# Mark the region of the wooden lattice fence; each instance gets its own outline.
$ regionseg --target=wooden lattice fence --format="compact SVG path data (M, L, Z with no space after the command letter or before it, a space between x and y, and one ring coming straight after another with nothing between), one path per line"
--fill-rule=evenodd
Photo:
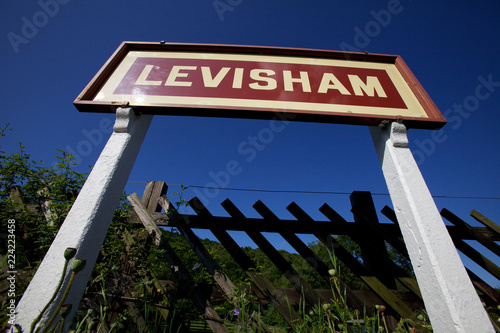
M387 206L380 211L393 223L380 223L370 192L352 192L351 199L354 222L348 222L326 203L319 210L329 221L315 221L294 202L286 208L297 220L281 220L260 201L252 205L262 218L248 218L228 199L221 204L230 217L214 217L196 197L188 201L196 215L178 214L166 197L167 185L163 182L148 182L142 200L134 193L127 198L134 208L129 222L144 225L155 244L165 250L165 258L174 270L178 281L192 282L191 275L170 245L161 236L160 226L174 226L179 230L217 284L210 296L205 292L195 292L192 296L194 303L210 328L216 332L229 332L228 327L213 308L212 301L226 299L236 304L233 293L236 287L194 233L193 229L209 229L252 281L250 289L260 302L272 305L290 325L302 321L301 317L290 305L298 304L302 299L308 304L331 302L331 290L315 290L261 233L278 233L296 250L326 282L331 279L327 266L296 234L311 234L335 253L336 258L341 261L368 286L369 291L352 290L346 285L339 281L346 292L347 300L351 307L360 309L378 304L386 305L390 327L395 327L398 317L409 318L418 322L415 310L425 308L416 280L389 258L386 243L408 258L394 212ZM490 260L466 243L467 240L476 240L495 254L500 256L500 247L496 242L500 240L500 227L476 211L472 211L471 216L485 227L473 227L444 208L441 215L453 225L447 227L457 249L500 280L500 268ZM230 235L228 231L244 231L290 282L294 288L277 288L264 276L255 271L256 264L245 253ZM500 293L467 268L470 278L487 308L493 312L500 303ZM336 240L334 235L347 235L360 246L362 262L355 257ZM259 325L260 331L268 331L265 324L254 318L253 325ZM397 291L397 285L405 286L407 292ZM165 285L157 282L158 289ZM418 331L427 331L422 326Z

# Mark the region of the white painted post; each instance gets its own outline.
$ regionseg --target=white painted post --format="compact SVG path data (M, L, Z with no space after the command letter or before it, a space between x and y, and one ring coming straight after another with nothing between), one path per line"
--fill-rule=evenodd
M76 257L86 259L87 263L84 269L78 273L65 303L73 305L72 313L66 318L68 328L76 311L91 273L111 221L143 141L153 117L152 115L135 115L131 108L118 108L116 112L116 120L113 132L86 181L58 233L17 307L16 323L22 326L24 332L29 332L31 324L41 311L54 293L63 270L65 260L63 255L66 248L71 247L78 249ZM69 281L72 270L68 269L61 291L40 322L46 322L58 304Z
M470 333L489 332L493 333L494 329L482 304L469 278L443 221L415 160L408 146L406 127L402 124L394 122L384 128L376 127L370 128L373 141L381 163L383 172L404 239L434 332L441 333L457 332Z

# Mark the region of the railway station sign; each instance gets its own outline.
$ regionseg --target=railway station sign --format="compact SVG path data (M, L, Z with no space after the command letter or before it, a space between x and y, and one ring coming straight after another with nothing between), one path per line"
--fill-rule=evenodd
M141 113L154 114L265 119L276 117L275 113L294 114L293 120L304 121L376 125L385 120L402 120L407 127L437 129L447 122L400 56L300 49L218 45L124 42L74 102L79 111L100 112L114 112L117 107L127 105Z
M16 308L18 323L27 327L41 310L42 301L59 287L47 283L61 265L59 254L69 247L78 248L81 257L92 263L96 260L117 204L122 193L154 114L269 119L294 114L289 120L373 125L370 130L398 221L429 317L436 332L447 332L453 329L462 332L494 332L486 312L461 260L409 147L406 132L407 127L434 129L442 127L446 121L400 56L313 50L239 46L124 42L116 51L74 102L79 111L116 113L115 128L38 270ZM79 304L92 267L79 273L85 275L67 296L70 303ZM376 126L385 120L400 120L382 128Z

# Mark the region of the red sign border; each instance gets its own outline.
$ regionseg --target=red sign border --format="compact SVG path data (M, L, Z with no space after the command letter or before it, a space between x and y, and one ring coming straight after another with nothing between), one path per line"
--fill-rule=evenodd
M100 70L75 100L74 104L79 111L84 112L115 113L117 108L123 105L117 102L99 102L93 101L94 98L120 63L130 51L142 51L215 53L298 57L332 59L394 64L397 69L423 108L429 118L406 117L383 115L326 112L306 110L299 110L268 109L260 108L256 110L249 107L214 107L197 105L131 105L136 112L147 114L237 118L260 119L269 119L276 118L278 113L279 117L294 121L351 124L374 126L378 125L384 120L402 120L407 128L438 129L446 124L446 120L401 57L397 55L389 55L305 49L231 45L140 42L123 42ZM210 113L205 112L207 108L212 109Z

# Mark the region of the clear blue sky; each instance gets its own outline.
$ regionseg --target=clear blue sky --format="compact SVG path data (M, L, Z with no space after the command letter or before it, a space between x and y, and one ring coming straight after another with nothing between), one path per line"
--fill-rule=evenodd
M78 171L86 172L94 164L110 133L109 125L115 119L111 114L80 114L71 103L123 40L255 45L338 50L344 48L369 52L401 55L441 111L446 114L449 121L437 142L429 130L409 130L409 136L412 149L433 195L455 197L500 197L499 125L500 121L500 3L496 1L430 1L426 0L342 1L183 0L103 1L50 0L32 1L2 0L0 27L1 32L0 67L2 105L0 117L2 125L8 122L13 129L2 142L2 151L15 152L17 142L22 142L35 159L51 163L58 147L73 152L79 161ZM224 170L228 161L237 160L243 171L229 180L228 188L351 193L356 190L388 193L368 129L361 126L291 122L259 151L251 161L238 152L238 146L268 126L268 121L172 116L155 116L125 190L141 194L147 180L161 180L167 183L204 186L214 181L210 175ZM248 216L258 216L251 207L259 198L282 218L293 218L284 208L294 200L315 218L325 220L317 208L327 202L348 220L353 220L349 210L349 195L267 193L219 190L218 195L203 201L215 215L225 214L219 203L229 197ZM435 198L439 209L446 207L470 223L475 223L468 215L473 208L500 223L500 200ZM375 196L378 211L391 202L387 196ZM288 249L280 238L271 238L277 247ZM191 188L184 193L188 200L197 193ZM243 236L237 235L242 244L248 244ZM171 186L170 193L180 190L175 186Z

